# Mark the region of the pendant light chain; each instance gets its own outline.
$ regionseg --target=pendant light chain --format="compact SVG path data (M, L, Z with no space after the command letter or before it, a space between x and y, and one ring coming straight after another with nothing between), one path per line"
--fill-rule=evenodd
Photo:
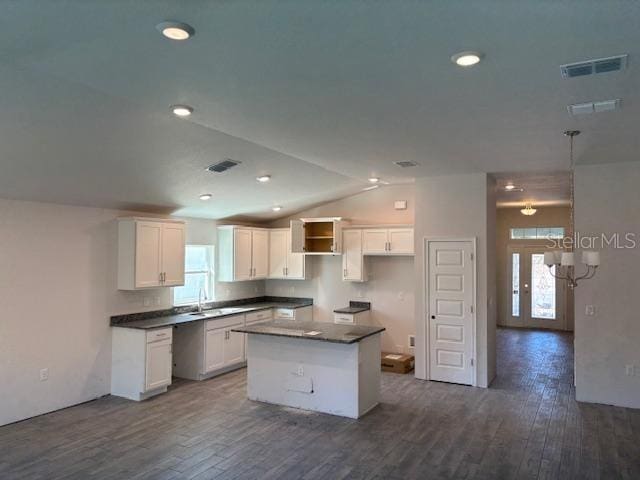
M575 196L574 173L575 162L574 159L574 137L580 134L580 130L568 130L564 132L565 136L568 136L570 140L570 186L570 223L571 235L575 240L575 223L574 206ZM572 241L571 252L575 249Z

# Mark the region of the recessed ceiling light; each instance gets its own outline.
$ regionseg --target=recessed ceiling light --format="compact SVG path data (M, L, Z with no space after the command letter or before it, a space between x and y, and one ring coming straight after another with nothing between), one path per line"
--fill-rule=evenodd
M380 187L378 186L380 185L373 185L365 188L363 188L363 191L367 191L372 190Z
M261 183L265 183L270 181L271 177L270 175L263 175L256 177L256 180Z
M460 66L466 67L475 65L475 64L479 63L482 57L481 53L470 51L464 51L466 52L461 52L452 56L451 61Z
M187 105L173 105L172 104L171 109L174 114L179 117L186 117L190 116L193 112L193 108Z
M508 191L516 189L514 185L510 183L510 184L505 185L504 189Z
M377 177L371 177L367 180L371 183L375 183L374 184L379 182L381 180Z
M272 209L274 212L278 212L278 211L282 210L282 206L273 206Z
M166 21L159 23L156 27L165 37L170 39L180 41L188 39L195 34L195 29L191 26L185 23L173 21Z
M208 193L207 194L203 194L199 196L200 200L206 201L212 198L212 194Z

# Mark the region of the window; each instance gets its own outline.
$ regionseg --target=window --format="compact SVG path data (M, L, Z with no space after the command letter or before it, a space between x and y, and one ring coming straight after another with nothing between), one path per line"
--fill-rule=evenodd
M184 305L197 303L201 288L203 290L207 300L213 300L213 254L214 250L213 246L203 245L187 245L185 252L185 285L181 287L175 287L173 290L173 301L174 305Z
M564 238L565 232L564 227L533 227L529 228L510 228L510 239L515 240L537 240L560 239Z

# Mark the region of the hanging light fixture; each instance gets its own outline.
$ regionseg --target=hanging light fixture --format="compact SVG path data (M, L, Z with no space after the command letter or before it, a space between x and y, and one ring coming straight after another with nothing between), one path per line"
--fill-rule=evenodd
M524 208L520 210L522 214L526 216L530 216L534 215L537 211L537 209L533 208L531 203L526 203Z
M580 280L593 278L600 263L600 254L596 251L583 251L582 256L582 263L586 265L587 269L583 275L576 276L575 271L575 254L572 250L566 252L559 250L555 251L544 252L544 262L548 267L552 276L558 279L565 280L571 289L575 288ZM570 138L570 221L571 235L574 235L575 228L574 211L574 169L573 146L574 137L580 134L580 130L569 130L564 132L564 135Z

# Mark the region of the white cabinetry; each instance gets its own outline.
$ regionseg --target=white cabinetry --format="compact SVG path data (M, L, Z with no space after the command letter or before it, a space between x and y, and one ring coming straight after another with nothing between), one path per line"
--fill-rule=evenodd
M112 327L112 371L111 394L138 401L165 391L171 383L172 375L172 328L148 330Z
M291 243L291 230L287 228L269 230L269 270L268 279L294 279L305 280L305 255L301 253L293 253Z
M268 253L269 237L268 230L248 227L232 226L220 226L218 230L218 280L228 282L265 279L268 273Z
M313 321L313 306L311 305L303 307L295 308L275 308L273 312L273 318L277 320L285 320L308 321Z
M297 253L305 253L311 255L332 255L341 253L342 243L342 230L344 223L340 217L329 217L327 218L305 218L297 220L292 220L290 225L291 231L291 236L292 252Z
M363 255L414 255L414 233L413 228L405 227L400 228L373 228L363 229Z
M343 281L354 281L361 282L366 281L366 275L363 258L363 241L362 230L356 229L352 230L343 230L343 237L342 273Z
M128 218L119 218L118 223L118 290L131 290L162 287L179 286L184 284L185 228L184 222L160 219Z
M200 380L243 366L245 359L245 345L244 334L230 331L245 324L245 315L241 314L222 318L195 322L179 326L175 329L173 358L174 366L174 373L176 377Z

